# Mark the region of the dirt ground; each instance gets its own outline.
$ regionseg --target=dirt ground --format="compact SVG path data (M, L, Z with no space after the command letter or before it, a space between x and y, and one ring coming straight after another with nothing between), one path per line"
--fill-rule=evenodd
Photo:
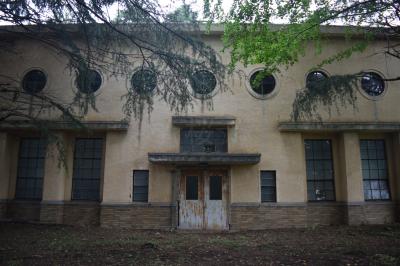
M400 265L400 225L382 226L368 226L350 227L346 226L332 227L321 227L305 229L287 229L258 231L218 233L207 233L152 231L142 231L117 229L91 228L15 223L0 223L0 265L229 265Z

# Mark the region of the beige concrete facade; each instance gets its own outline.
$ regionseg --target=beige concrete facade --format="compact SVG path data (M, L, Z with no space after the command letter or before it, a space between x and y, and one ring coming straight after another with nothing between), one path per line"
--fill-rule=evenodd
M340 113L333 111L330 116L321 108L323 122L373 123L377 125L375 129L367 131L332 130L287 132L278 130L279 123L289 121L296 91L305 86L305 79L310 70L327 57L334 54L349 44L342 38L334 37L325 44L322 55L316 55L311 47L304 58L294 65L274 75L277 81L276 94L269 99L261 100L254 97L248 91L248 77L241 77L235 74L226 81L230 90L223 92L219 90L212 99L213 108L209 109L200 100L194 99L194 107L181 115L200 116L233 116L236 120L235 126L228 128L228 153L261 153L260 163L253 165L236 165L228 166L230 204L235 206L233 219L240 219L240 205L244 212L249 208L263 207L263 215L268 216L269 207L308 208L304 139L331 139L334 169L335 199L334 205L341 210L339 215L350 215L344 210L353 205L364 207L373 203L366 202L364 198L359 139L385 139L391 199L384 204L396 204L400 199L400 131L391 131L378 127L383 123L400 124L400 115L398 103L400 99L400 82L386 82L385 94L378 99L370 99L357 90L357 111L349 107L340 109ZM149 170L148 203L158 207L175 206L174 173L180 169L174 165L160 165L149 163L148 153L178 153L180 143L180 129L172 124L173 113L162 100L156 98L153 111L148 118L146 113L140 128L137 120L131 119L127 131L102 131L94 133L104 139L104 155L103 160L100 204L107 207L107 225L112 224L109 206L133 208L138 204L132 202L133 170ZM1 75L17 75L20 79L29 68L40 68L48 75L48 81L45 90L66 99L74 94L74 77L65 66L66 61L47 48L28 41L19 41L16 46L20 52L17 56L0 52ZM58 135L65 141L66 168L58 167L57 150L54 146L49 146L50 153L45 162L42 204L60 204L64 206L75 206L71 198L74 146L74 138L87 136L75 131L59 131ZM386 78L397 77L400 63L382 54L386 41L378 40L370 45L365 52L326 66L322 69L330 75L354 73L360 71L374 71ZM13 202L15 198L19 139L24 136L31 136L35 133L8 130L0 133L0 200ZM121 96L126 93L128 77L113 78L102 72L103 83L96 95L96 105L98 112L91 110L84 121L119 121L123 118ZM260 170L276 170L276 204L261 203ZM204 39L218 51L222 49L220 35ZM296 213L296 217L304 217L293 222L293 226L307 224L306 214ZM247 75L260 66L237 67ZM236 228L251 228L251 220L244 225L232 220ZM128 215L119 224L127 223L141 212L137 211L132 217ZM228 54L221 54L223 61L228 62ZM359 223L367 223L371 220L361 218ZM288 215L283 217L290 217L290 210L286 210ZM251 214L256 216L259 211Z

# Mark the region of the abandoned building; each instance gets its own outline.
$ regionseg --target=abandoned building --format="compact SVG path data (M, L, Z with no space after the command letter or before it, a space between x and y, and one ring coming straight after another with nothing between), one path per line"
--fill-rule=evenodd
M134 80L135 71L124 80L106 77L101 71L93 70L97 80L95 90L97 111L90 110L82 122L91 130L90 134L71 128L65 121L54 121L52 129L65 143L65 167L59 167L56 147L40 137L36 129L24 123L10 125L7 120L0 123L0 219L5 220L22 220L59 224L112 226L146 229L198 229L239 230L345 224L351 225L392 223L398 221L400 210L400 82L384 80L399 76L400 63L382 53L387 40L376 38L363 53L355 53L349 58L326 65L321 69L313 68L329 55L333 55L348 44L342 27L325 27L324 32L330 39L320 55L311 50L294 65L264 78L258 86L251 82L263 65L239 66L246 78L233 77L227 80L229 91L222 91L212 72L201 70L193 74L214 80L206 90L199 90L194 83L191 87L194 98L193 107L183 114L175 114L164 101L156 99L150 116L145 112L140 128L136 119L123 123L121 96L126 93L127 85ZM63 91L68 97L76 90L85 90L74 85L74 76L66 69L63 61L40 44L28 40L17 43L20 54L0 53L1 75L15 75L21 79L21 90L31 90L32 83L38 91ZM294 122L291 118L292 106L297 91L313 80L323 79L331 75L355 73L365 71L356 90L356 109L342 106L330 113L320 109L321 121L311 120ZM204 39L218 51L222 48L221 36L222 29L215 27ZM212 99L212 108L205 107L202 103L203 96ZM221 54L223 61L228 62L230 54Z

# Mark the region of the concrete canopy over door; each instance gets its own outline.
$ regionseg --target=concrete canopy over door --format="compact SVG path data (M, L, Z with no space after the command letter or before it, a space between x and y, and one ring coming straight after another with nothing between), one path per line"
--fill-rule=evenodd
M205 170L198 169L184 170L180 178L179 185L179 222L178 229L195 229L218 230L228 230L228 186L228 178L226 172L227 171L207 169Z

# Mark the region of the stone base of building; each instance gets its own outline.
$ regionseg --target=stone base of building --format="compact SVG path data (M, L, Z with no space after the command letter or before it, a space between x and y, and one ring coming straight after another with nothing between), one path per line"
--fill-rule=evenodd
M396 218L396 222L400 223L400 203L398 202L396 206L396 215L397 213Z
M140 229L167 229L176 228L176 207L172 204L153 203L139 204L104 204L89 202L42 202L20 201L0 201L0 218L18 221L32 221L50 224L63 224L83 226L95 226ZM280 228L301 228L319 226L348 224L350 225L394 223L400 221L400 205L393 202L366 202L349 204L345 203L320 203L313 203L285 204L281 203L261 204L230 204L229 222L231 230L258 230Z
M64 204L63 217L63 224L73 225L86 226L100 226L100 203L69 202Z
M48 202L14 201L9 201L5 206L6 212L3 219L9 219L15 221L24 221L37 222L49 224L63 224L83 226L98 226L100 219L100 203L84 202Z
M41 203L38 201L10 201L7 203L6 212L6 218L10 219L14 221L31 221L36 222L40 221L40 217Z
M231 204L230 229L235 230L253 230L283 228L301 228L317 226L336 225L387 224L394 223L399 220L399 216L400 207L392 202L376 202L355 204L349 205L345 203L327 203L317 202L319 203L295 204L284 204L280 203L262 204Z
M0 220L2 220L6 219L7 205L7 200L0 200Z
M102 227L116 227L121 228L144 229L170 229L175 227L174 220L175 206L168 204L129 204L127 205L102 205L101 210L100 223Z
M357 204L352 204L347 206L347 213L348 217L347 224L351 225L372 224L382 224L393 223L398 221L398 211L396 211L396 205L392 202L369 202L363 203Z
M307 219L306 208L303 204L295 205L273 204L232 204L230 208L230 229L235 230L257 230L279 228L301 228L306 226Z

